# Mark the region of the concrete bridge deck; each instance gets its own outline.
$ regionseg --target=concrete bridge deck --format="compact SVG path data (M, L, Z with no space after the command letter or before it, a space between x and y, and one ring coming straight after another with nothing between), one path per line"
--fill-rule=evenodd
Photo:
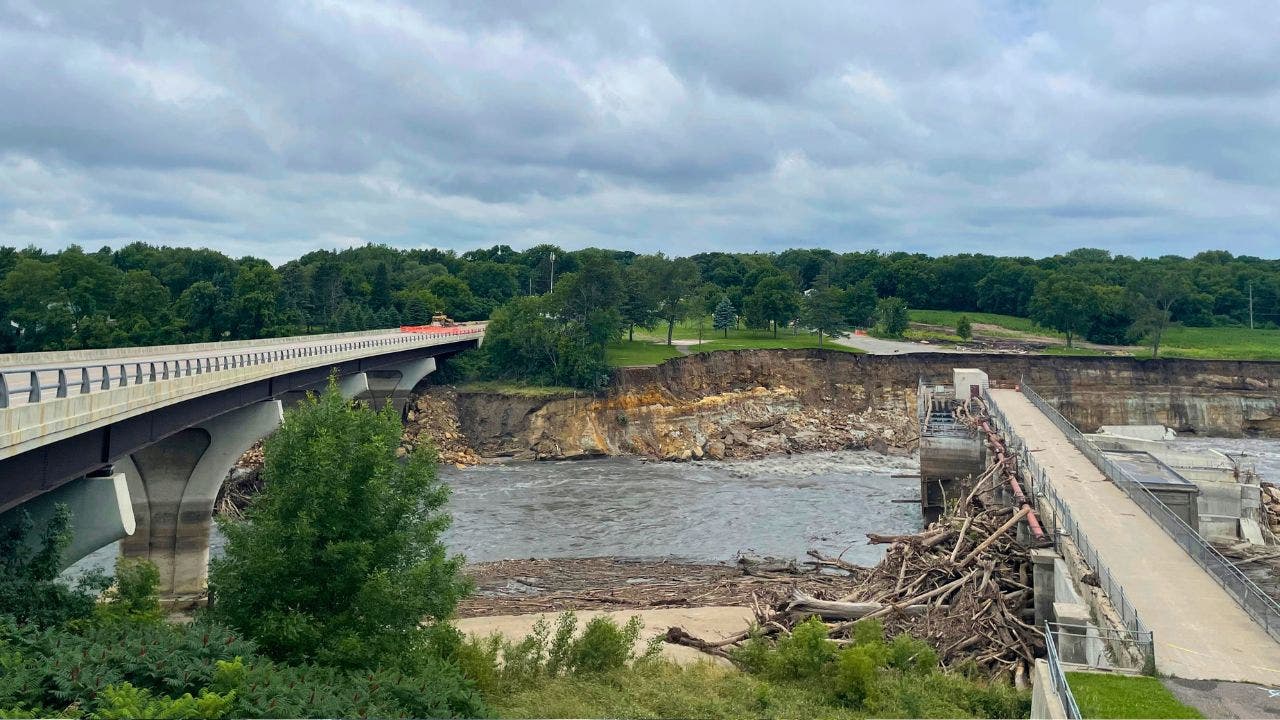
M1048 418L1017 390L990 390L991 398L1005 415L1014 432L1026 439L1028 448L1044 468L1062 501L1067 504L1079 525L1154 635L1157 667L1161 673L1187 679L1244 681L1273 685L1280 684L1280 644L1271 638L1162 528L1094 466Z

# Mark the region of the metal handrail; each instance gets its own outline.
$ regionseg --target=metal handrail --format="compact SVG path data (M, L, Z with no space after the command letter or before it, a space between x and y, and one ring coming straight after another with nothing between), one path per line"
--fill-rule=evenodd
M326 356L365 349L410 343L416 344L444 337L477 335L485 332L482 325L448 328L440 328L438 332L426 332L419 328L410 329L397 336L372 339L355 339L272 350L250 349L226 354L210 353L160 360L133 360L117 359L101 363L44 367L0 368L0 409L10 408L12 397L26 395L26 404L31 404L130 386L312 357ZM44 382L42 376L47 377L56 373L56 379Z
M1082 720L1082 715L1064 673L1051 629L1046 621L1044 631L1046 650L1046 657L1049 667L1051 679L1055 689L1062 699L1067 717L1071 720Z
M1181 518L1174 513L1156 496L1123 468L1106 457L1072 424L1030 387L1023 383L1020 388L1025 397L1046 415L1097 468L1137 504L1217 582L1274 639L1280 640L1280 604L1270 597Z

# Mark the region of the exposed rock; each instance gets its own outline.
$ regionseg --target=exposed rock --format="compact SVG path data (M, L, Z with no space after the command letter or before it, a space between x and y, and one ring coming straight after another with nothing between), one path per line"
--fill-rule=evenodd
M915 395L919 379L948 380L956 363L987 369L993 385L1012 387L1025 379L1081 427L1094 428L1101 424L1162 423L1183 431L1228 436L1247 434L1280 436L1280 396L1270 389L1280 384L1280 363L1017 356L1007 354L875 356L812 350L778 351L753 350L689 355L651 367L620 370L611 388L596 396L567 395L548 399L507 396L488 392L458 394L460 424L480 454L523 456L531 451L543 459L629 454L676 461L697 446L709 457L743 458L780 453L874 447L890 453L910 452L917 441Z

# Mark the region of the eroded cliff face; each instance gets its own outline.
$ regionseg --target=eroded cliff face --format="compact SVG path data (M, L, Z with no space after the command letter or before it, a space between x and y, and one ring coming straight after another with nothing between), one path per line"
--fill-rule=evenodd
M874 356L812 350L782 351L754 350L690 355L653 367L622 370L609 390L598 396L527 398L488 393L458 393L460 427L481 454L550 459L630 454L667 459L750 457L785 452L869 447L910 451L916 437L915 396L918 380L949 382L952 367L977 367L987 371L994 385L1009 387L1026 380L1086 431L1103 424L1164 423L1184 432L1224 436L1253 435L1280 436L1280 363L981 355L920 354L897 356Z

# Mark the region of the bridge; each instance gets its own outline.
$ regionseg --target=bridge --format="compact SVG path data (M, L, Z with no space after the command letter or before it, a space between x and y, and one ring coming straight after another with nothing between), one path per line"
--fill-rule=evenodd
M216 495L236 459L282 423L284 407L299 400L305 392L322 388L332 374L344 396L403 408L410 390L436 367L436 359L481 345L484 323L448 327L431 326L229 342L0 355L0 523L13 519L15 508L25 509L38 524L51 518L59 502L72 510L75 537L63 560L68 564L118 539L125 555L150 558L161 569L162 591L170 596L202 593L207 576L209 528Z
M1124 594L1122 614L1136 616L1152 634L1158 671L1184 679L1245 681L1273 685L1280 683L1280 621L1275 604L1216 552L1190 526L1173 516L1160 500L1123 475L1124 469L1103 462L1074 428L1031 390L991 389L988 395L1006 423L1005 432L1023 444L1040 474L1040 481L1051 486L1052 496L1089 543L1095 562ZM1122 606L1118 598L1111 597L1112 604Z

